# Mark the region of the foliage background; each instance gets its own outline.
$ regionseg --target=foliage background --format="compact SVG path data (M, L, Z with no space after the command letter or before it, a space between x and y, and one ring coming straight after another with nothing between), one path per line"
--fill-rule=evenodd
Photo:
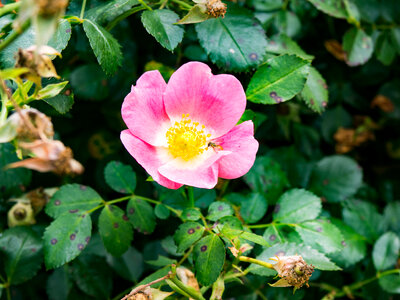
M363 299L393 299L400 291L399 263L400 235L399 173L400 141L399 136L400 104L399 56L400 52L400 7L397 0L290 0L252 0L229 3L225 19L211 19L195 25L173 25L194 3L179 1L146 2L133 0L87 1L83 21L81 15L82 1L72 0L50 44L63 54L53 61L61 80L43 79L43 86L67 80L68 84L57 96L28 103L52 118L57 137L73 149L75 158L85 166L85 173L77 177L60 177L50 173L31 172L25 169L0 170L0 280L0 299L7 299L9 290L12 299L93 299L117 299L146 277L156 272L153 279L164 275L170 263L180 261L184 253L179 253L172 237L183 222L198 221L185 216L185 210L190 205L185 190L168 191L147 180L148 176L120 144L119 133L125 127L120 116L121 103L135 81L146 70L159 69L166 79L184 62L195 60L205 62L212 67L214 73L232 73L241 80L249 100L244 119L252 119L256 126L256 137L260 144L257 161L250 173L243 178L222 185L213 190L194 190L196 205L210 224L227 216L236 216L223 220L230 224L222 236L230 237L229 228L253 232L274 247L268 248L253 236L249 239L256 248L246 255L266 260L282 249L318 260L309 287L292 294L291 288L269 288L274 272L258 268L241 277L244 283L226 281L224 298L245 299L328 299L353 296ZM107 242L99 227L101 209L94 211L92 234L87 224L79 225L92 238L85 250L68 257L69 246L60 247L51 259L45 237L50 223L62 214L55 209L54 199L36 217L36 225L8 229L7 213L14 203L7 200L39 187L61 187L71 198L99 204L101 198L109 200L121 198L121 183L124 190L155 200L115 203L123 210L134 207L141 214L118 232L122 241L119 247L113 239ZM13 68L15 51L20 47L25 48L35 43L32 27L0 52L1 69ZM0 144L0 167L17 160L13 143ZM2 39L10 35L16 14L12 12L0 17ZM200 283L209 280L194 263L190 254L184 265L195 270ZM68 236L59 230L72 219L67 219L50 234L59 234L59 240ZM302 204L306 205L291 216L285 215L285 209ZM132 181L112 183L118 172ZM353 129L348 139L340 135L340 128ZM227 252L225 269L228 273L233 257ZM82 196L82 189L73 183L84 185L89 196ZM205 272L220 274L211 265ZM9 88L18 89L12 81L7 81ZM267 82L265 78L275 78L278 83ZM376 99L377 94L383 97L384 105ZM96 34L97 29L104 31L103 38ZM179 219L173 211L184 211ZM161 4L167 9L158 10Z

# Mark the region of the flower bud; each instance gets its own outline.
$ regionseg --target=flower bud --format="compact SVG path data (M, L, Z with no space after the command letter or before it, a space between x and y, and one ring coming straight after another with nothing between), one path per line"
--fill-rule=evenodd
M270 286L276 287L285 287L292 286L296 288L301 288L305 283L308 287L308 282L314 270L313 266L306 263L301 256L297 255L292 256L278 256L269 259L277 261L273 268L278 272L278 276L282 278L275 283Z
M11 227L27 225L31 225L35 223L36 223L34 216L33 210L30 204L31 203L17 202L8 212L8 226Z
M227 8L226 4L224 3L220 0L209 0L206 2L207 14L208 14L216 18L221 17L223 18L225 15Z

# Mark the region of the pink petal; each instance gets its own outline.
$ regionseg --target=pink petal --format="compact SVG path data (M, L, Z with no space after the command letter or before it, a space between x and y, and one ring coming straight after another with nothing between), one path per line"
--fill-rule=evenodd
M177 189L183 185L169 180L159 173L157 169L163 164L165 164L167 161L160 153L157 148L147 143L136 137L128 130L121 131L121 140L123 144L128 151L145 170L151 175L153 179L161 185L168 188L173 189Z
M222 146L223 150L233 152L230 154L223 157L218 161L219 165L219 172L218 176L225 179L232 179L240 177L247 173L250 169L253 166L258 148L258 143L254 138L254 126L252 121L246 121L234 127L233 129L223 136L212 141Z
M199 158L194 162L184 162L178 158L173 160L162 166L158 169L161 174L173 181L183 184L200 188L212 189L217 183L218 179L218 165L217 161L222 157L231 153L227 151L222 151L214 152L214 150L210 149L208 154L204 154L205 160Z
M165 134L170 125L170 121L165 111L163 100L163 93L166 87L166 84L159 71L150 71L143 74L137 81L136 86L133 86L130 93L125 98L122 107L122 117L132 134L144 141L154 146L164 145L166 139Z
M225 74L217 75L212 75L210 68L205 64L197 62L190 62L180 67L171 77L165 90L164 101L166 112L172 121L180 121L183 114L189 114L191 120L206 126L206 131L212 134L213 139L226 133L235 126L245 109L246 101L245 93L241 84L234 76Z

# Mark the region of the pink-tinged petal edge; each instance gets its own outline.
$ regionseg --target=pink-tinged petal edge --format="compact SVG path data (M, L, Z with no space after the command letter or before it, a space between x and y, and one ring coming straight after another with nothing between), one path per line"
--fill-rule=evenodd
M182 186L182 184L169 180L158 172L158 169L161 165L166 163L157 153L156 147L150 145L140 139L136 137L128 130L123 130L120 137L123 144L128 151L145 170L151 175L153 179L161 185L167 188L172 189L177 189Z
M258 149L258 142L254 138L254 126L252 121L246 121L234 127L233 129L223 136L212 141L221 146L224 150L233 152L232 153L221 158L218 162L219 165L218 176L225 179L234 179L242 176L248 172L254 163Z
M165 90L164 99L165 108L168 115L173 121L180 120L183 114L189 114L192 120L206 126L206 130L211 133L213 138L221 136L233 128L243 114L246 104L246 96L240 81L233 76L227 74L213 75L210 68L205 64L198 62L190 62L181 66L171 77Z
M121 113L124 121L131 132L134 135L145 142L154 146L159 146L165 143L165 132L170 125L170 121L165 111L163 100L163 94L166 87L167 86L159 71L150 71L143 74L137 81L136 86L133 86L130 93L126 96L122 105Z

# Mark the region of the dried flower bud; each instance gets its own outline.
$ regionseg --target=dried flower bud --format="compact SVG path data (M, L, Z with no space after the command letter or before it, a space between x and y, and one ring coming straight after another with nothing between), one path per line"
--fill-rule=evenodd
M151 288L147 287L143 290L139 291L138 292L134 294L129 296L127 299L128 300L151 300L153 299L152 295Z
M220 0L209 0L206 2L207 14L208 14L216 18L220 17L224 18L227 8L226 4L224 3Z
M46 16L58 15L64 13L65 10L68 5L69 0L36 0L39 10L39 15Z
M27 225L35 224L36 222L34 218L34 215L33 210L30 204L31 203L25 203L21 201L15 204L8 212L8 226L11 227Z
M16 125L17 136L18 140L26 142L42 138L43 139L51 139L54 134L53 125L50 118L36 109L30 108L28 109L24 109L19 112L15 113L9 117L10 121ZM25 123L29 121L32 126L29 126Z
M371 103L371 107L377 107L381 109L382 111L387 112L393 112L395 108L395 107L392 101L387 97L383 95L376 95Z
M189 269L182 267L178 267L176 271L178 276L184 284L189 286L193 288L198 291L200 290L199 285L196 278L195 277L194 273L189 270Z
M338 41L334 40L328 40L324 42L324 45L327 51L332 54L335 58L341 61L346 61L347 57L347 55L345 51L343 50L342 46Z
M285 287L292 286L296 288L301 288L305 283L308 287L308 282L314 270L313 266L306 263L301 256L297 255L292 256L278 256L269 259L277 261L273 268L278 272L278 276L282 278L275 283L270 286L276 287Z
M59 141L49 140L46 141L38 140L31 143L20 143L20 147L33 153L35 157L26 159L21 161L10 164L6 167L11 168L23 167L35 170L41 172L53 172L59 175L67 174L70 175L83 173L84 169L82 165L78 161L74 160L72 151L69 147L65 147L63 143Z
M347 129L340 127L335 134L334 138L337 143L335 147L337 153L346 153L350 151L355 147L359 146L366 142L370 140L374 140L375 138L373 132L365 128L364 130Z

